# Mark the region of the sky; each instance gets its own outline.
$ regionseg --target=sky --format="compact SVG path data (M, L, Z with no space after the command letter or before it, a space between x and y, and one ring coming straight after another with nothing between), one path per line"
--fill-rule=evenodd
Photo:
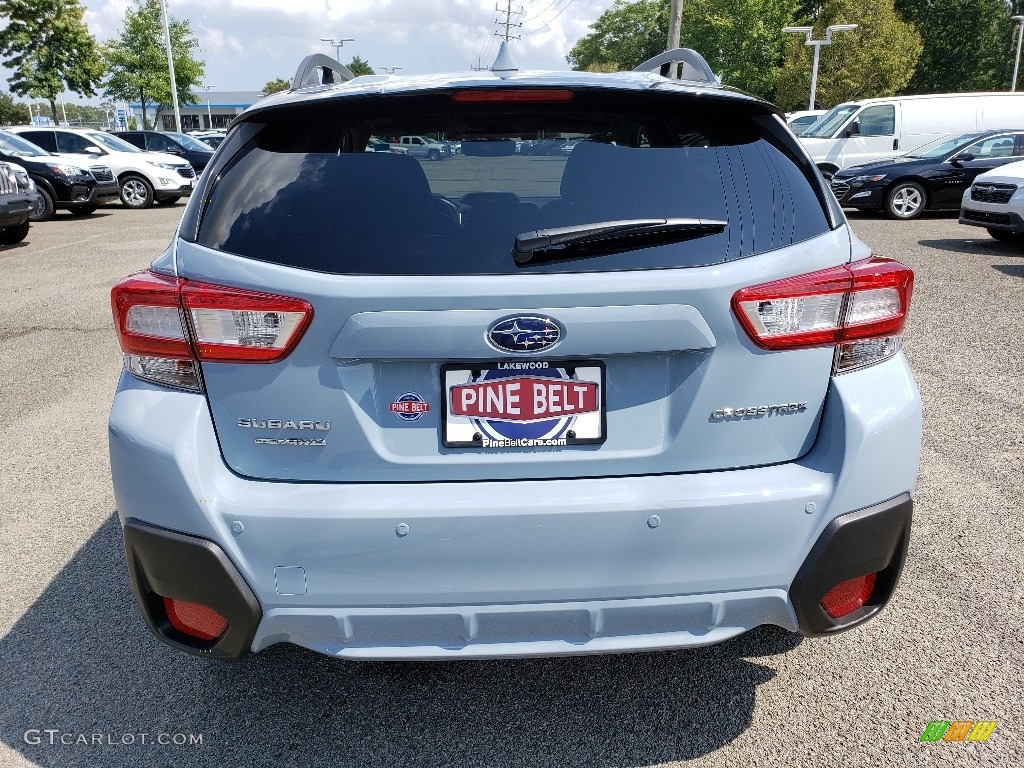
M505 16L494 9L497 4L504 8L506 0L168 0L170 16L190 21L206 65L205 81L215 91L259 91L269 81L279 77L290 81L303 57L313 51L335 56L338 51L318 38L355 38L340 50L340 60L345 64L358 55L379 71L385 67L401 67L400 75L470 70L479 61L486 68L493 60L498 48L495 19ZM512 32L521 38L514 42L513 57L520 69L569 69L564 58L578 39L590 32L588 28L614 0L513 0L514 22L523 24ZM86 9L85 22L100 43L118 35L129 0L79 0ZM66 94L68 101L82 101L77 95Z

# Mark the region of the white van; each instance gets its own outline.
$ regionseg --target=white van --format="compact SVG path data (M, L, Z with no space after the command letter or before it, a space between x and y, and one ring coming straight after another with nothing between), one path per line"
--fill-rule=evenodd
M1024 128L1024 93L990 93L941 94L879 98L843 103L833 108L798 138L821 171L831 174L840 169L877 160L887 160L909 152L939 137L989 129Z

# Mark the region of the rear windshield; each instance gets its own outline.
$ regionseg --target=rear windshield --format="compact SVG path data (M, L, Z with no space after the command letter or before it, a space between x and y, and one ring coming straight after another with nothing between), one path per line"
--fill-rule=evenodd
M763 108L743 102L641 93L582 93L565 104L484 104L455 102L447 95L356 98L282 110L277 120L271 112L257 135L231 159L208 196L198 233L199 244L250 258L335 274L413 275L496 274L519 272L512 254L517 235L555 228L626 220L699 219L726 223L693 238L664 243L623 240L596 256L531 264L530 270L566 272L650 269L708 265L742 258L802 241L828 231L828 219L810 181L783 147L755 117ZM426 154L426 147L403 146L398 137L420 134L445 145L445 152ZM394 149L384 152L372 142L383 136Z

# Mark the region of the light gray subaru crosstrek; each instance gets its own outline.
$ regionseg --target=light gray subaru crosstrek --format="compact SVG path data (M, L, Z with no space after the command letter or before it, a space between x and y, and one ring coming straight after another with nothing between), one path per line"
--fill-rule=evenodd
M191 198L172 244L146 271L123 279L111 295L125 365L109 418L111 468L133 590L149 629L178 650L232 659L283 641L351 659L437 659L576 654L676 648L719 642L765 623L815 637L854 627L877 614L891 597L906 557L920 445L921 402L899 342L911 299L913 272L859 242L812 163L772 105L721 86L698 55L676 50L628 73L486 71L435 77L357 77L323 55L306 58L291 91L266 98L238 118ZM424 135L461 143L462 152L443 163L365 150L369 136ZM572 148L556 155L519 155L521 142L556 138ZM685 61L682 80L657 73L666 57Z

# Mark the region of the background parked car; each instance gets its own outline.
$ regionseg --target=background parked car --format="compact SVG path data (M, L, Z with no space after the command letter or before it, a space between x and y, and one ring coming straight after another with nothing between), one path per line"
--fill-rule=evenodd
M13 245L25 239L30 229L29 214L34 204L35 194L34 184L25 170L10 163L0 162L0 245Z
M913 219L926 210L959 210L963 191L980 174L1024 157L1024 129L1017 131L989 131L968 133L949 139L937 140L893 161L878 161L840 170L831 179L831 189L842 205L862 209L880 209L893 219Z
M186 134L173 132L141 131L126 131L113 134L146 151L159 152L180 156L189 162L198 175L203 171L213 156L215 150L204 142Z
M1024 161L1009 164L977 176L972 186L964 193L961 205L960 224L985 227L991 236L1000 241L1024 244Z
M215 130L213 131L195 131L187 134L216 150L225 139L227 134L224 130Z
M77 216L91 214L99 205L116 200L119 190L111 169L105 166L94 166L96 176L85 167L80 157L71 160L48 152L22 137L5 131L0 131L0 160L20 164L34 181L36 196L29 220L36 222L50 220L57 209L66 209ZM107 181L97 181L97 176Z
M89 129L39 127L11 127L11 132L23 137L48 151L74 156L97 159L102 157L105 164L110 166L118 184L120 199L125 206L131 208L149 208L155 201L161 204L171 204L192 192L197 174L190 164L181 157L164 153L146 152L111 134Z
M387 142L375 137L371 137L367 143L366 152L387 152L397 154L408 154L408 150L398 145Z
M786 114L787 125L793 133L799 136L804 130L814 124L822 115L826 114L827 110L804 110L802 111L796 111Z

